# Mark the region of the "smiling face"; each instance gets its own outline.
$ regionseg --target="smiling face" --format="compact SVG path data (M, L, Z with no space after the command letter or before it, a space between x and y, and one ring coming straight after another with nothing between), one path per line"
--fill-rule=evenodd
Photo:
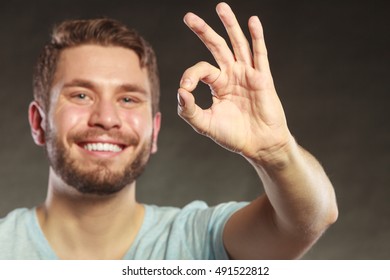
M44 130L47 153L53 171L66 183L83 193L106 194L117 192L127 185L131 184L142 172L151 154L157 150L156 142L160 124L160 112L153 116L151 104L152 100L150 84L148 78L147 70L140 67L138 56L131 50L120 47L106 47L95 45L83 45L63 50L59 58L50 95L50 105L49 110L44 118L42 130Z

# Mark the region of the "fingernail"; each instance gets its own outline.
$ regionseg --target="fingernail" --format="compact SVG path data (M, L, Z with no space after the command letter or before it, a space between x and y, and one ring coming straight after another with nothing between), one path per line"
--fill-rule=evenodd
M177 95L177 98L179 106L184 107L185 103L183 98L181 96L179 92Z

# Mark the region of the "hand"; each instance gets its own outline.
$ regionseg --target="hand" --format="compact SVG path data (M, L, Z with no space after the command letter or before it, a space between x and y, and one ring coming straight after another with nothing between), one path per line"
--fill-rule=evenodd
M181 80L178 92L178 114L198 132L209 137L222 146L230 150L241 154L251 159L259 160L271 153L279 150L286 145L292 138L288 129L283 109L276 92L269 66L262 28L261 24L257 16L252 16L248 22L249 29L252 39L253 56L250 46L241 29L233 12L226 3L219 3L216 8L217 12L227 31L233 48L233 53L223 38L219 35L199 17L192 13L185 14L184 21L187 25L203 42L210 51L218 64L218 68L206 62L200 62L185 71ZM195 104L195 99L192 93L200 80L210 86L213 102L211 107L205 110Z

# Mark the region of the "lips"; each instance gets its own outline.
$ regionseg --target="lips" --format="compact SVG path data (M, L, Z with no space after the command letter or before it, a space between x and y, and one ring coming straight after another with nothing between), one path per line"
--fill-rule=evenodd
M72 135L70 142L76 143L80 148L87 152L91 155L98 156L107 156L119 154L129 147L132 146L137 146L139 142L137 137L135 137L132 135L125 135L119 131L113 131L107 132L97 128L93 128L86 131L80 132Z

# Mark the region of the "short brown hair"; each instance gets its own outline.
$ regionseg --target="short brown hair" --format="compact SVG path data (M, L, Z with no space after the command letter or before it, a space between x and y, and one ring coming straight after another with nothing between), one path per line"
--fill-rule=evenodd
M79 46L85 44L94 44L104 46L118 46L133 50L138 55L141 68L146 67L148 72L152 98L152 108L153 114L159 111L159 101L160 89L157 62L155 53L149 43L145 40L134 30L115 20L107 18L99 18L101 19L78 20L67 20L54 27L51 37L51 41L46 44L41 53L35 66L33 77L33 90L35 99L46 111L49 109L50 91L56 70L58 59L61 51L67 48Z

